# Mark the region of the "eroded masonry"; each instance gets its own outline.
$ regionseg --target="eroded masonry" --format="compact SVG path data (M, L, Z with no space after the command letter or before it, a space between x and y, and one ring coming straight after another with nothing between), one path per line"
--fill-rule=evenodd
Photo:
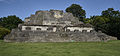
M48 11L38 11L34 14L36 15L31 15L31 16L27 18L26 17L24 22L23 24L19 24L18 27L18 28L12 30L12 32L4 38L4 41L7 42L82 42L97 41L103 41L112 40L116 40L116 38L114 37L112 37L100 32L96 32L93 27L89 24L84 24L84 23L79 21L78 18L74 17L71 13L66 13L60 10L52 10Z

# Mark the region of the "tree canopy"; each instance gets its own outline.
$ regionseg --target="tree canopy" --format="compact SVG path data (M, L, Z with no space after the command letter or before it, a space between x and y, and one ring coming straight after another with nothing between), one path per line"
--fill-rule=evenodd
M72 4L70 7L66 8L66 12L69 12L73 14L73 16L77 17L77 19L78 17L80 21L84 21L82 20L86 17L86 13L85 10L83 10L81 6L77 4Z
M101 14L103 15L97 16L92 16L90 19L90 23L94 26L97 31L100 30L105 33L112 36L118 37L119 40L120 38L120 11L116 10L115 10L112 8L108 8L108 9L104 11L103 10Z
M23 22L20 18L15 16L16 15L11 15L13 16L4 17L0 18L0 26L4 27L5 28L10 29L10 30L14 28L17 28L18 24L23 23Z

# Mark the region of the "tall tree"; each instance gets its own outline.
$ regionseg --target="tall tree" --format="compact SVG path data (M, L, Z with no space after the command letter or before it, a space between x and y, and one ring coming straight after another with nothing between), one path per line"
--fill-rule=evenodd
M115 10L112 8L108 8L107 10L103 11L102 10L102 15L101 16L105 17L110 19L110 20L107 25L109 26L108 30L109 30L107 33L107 34L112 35L118 37L119 40L120 38L120 11L119 10Z
M94 26L96 30L100 30L105 33L112 36L116 36L119 40L120 38L120 11L116 10L115 10L112 8L108 8L107 10L103 11L102 10L102 15L100 16L95 16L91 17L91 24L94 25Z
M82 20L86 17L86 13L85 10L83 10L81 6L77 4L72 4L70 7L66 8L66 12L69 12L73 14L73 16L77 17L77 19L78 17L80 21L84 21Z
M14 16L16 15L11 15L13 16L4 17L0 18L0 26L4 27L5 28L10 29L10 30L17 27L18 25L19 24L24 22L20 19L21 18Z

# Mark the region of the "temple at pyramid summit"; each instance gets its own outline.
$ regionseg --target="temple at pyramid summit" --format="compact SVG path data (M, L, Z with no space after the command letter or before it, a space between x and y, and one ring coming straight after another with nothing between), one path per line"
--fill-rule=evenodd
M12 30L10 34L6 36L5 35L4 41L7 42L87 42L94 41L92 42L100 41L117 40L115 37L109 36L101 32L96 32L93 27L92 25L83 23L84 22L79 21L79 19L73 16L72 13L63 12L62 10L57 10L43 11L39 10L41 11L36 11L36 13L31 15L30 17L25 18L24 22L23 24L19 24L18 27L18 28Z

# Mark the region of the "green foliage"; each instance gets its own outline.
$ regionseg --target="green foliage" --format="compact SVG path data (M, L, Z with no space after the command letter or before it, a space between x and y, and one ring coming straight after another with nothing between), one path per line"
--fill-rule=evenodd
M107 27L107 23L109 22L109 19L101 16L95 16L91 17L91 22L90 23L94 26L95 30L99 31L100 30L105 33L106 33L109 27Z
M102 11L102 15L101 16L111 19L116 18L120 18L120 14L119 10L116 11L112 8L108 8L108 10Z
M90 23L91 21L92 20L88 18L84 18L83 21L83 23L87 24L85 23Z
M82 20L86 17L86 13L85 10L83 10L81 6L77 4L72 4L70 7L66 8L66 12L69 12L73 14L73 16L77 17L77 19L78 17L80 21L84 21Z
M9 30L5 28L0 27L0 39L4 39L4 36L10 33L10 30Z
M0 18L0 25L5 28L10 29L10 30L17 27L18 25L19 24L24 22L20 19L21 18L14 16L16 15L11 15L13 16L4 17Z
M103 32L109 35L117 37L119 40L120 38L120 12L118 11L116 11L112 8L108 8L108 10L102 11L102 15L100 16L94 16L90 18L90 23L94 26L97 31L101 30Z
M71 43L6 43L2 41L0 41L0 56L120 56L120 41L116 41L104 42L83 42L73 43L75 42Z

